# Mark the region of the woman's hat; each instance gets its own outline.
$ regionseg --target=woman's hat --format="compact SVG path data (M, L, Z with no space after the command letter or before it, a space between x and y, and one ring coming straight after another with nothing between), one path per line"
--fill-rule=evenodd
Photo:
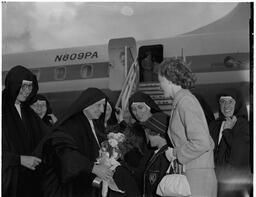
M158 113L154 113L147 121L142 123L145 127L155 132L165 135L167 131L169 123L169 119L170 117L166 114L162 112L156 112Z

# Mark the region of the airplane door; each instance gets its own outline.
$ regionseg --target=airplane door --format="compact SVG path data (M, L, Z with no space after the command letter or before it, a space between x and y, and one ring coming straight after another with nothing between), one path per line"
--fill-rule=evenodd
M114 90L120 90L122 89L123 83L131 65L135 61L137 57L137 53L136 42L134 38L130 37L129 38L111 39L109 42L108 46L109 60L111 65L109 69L109 89Z

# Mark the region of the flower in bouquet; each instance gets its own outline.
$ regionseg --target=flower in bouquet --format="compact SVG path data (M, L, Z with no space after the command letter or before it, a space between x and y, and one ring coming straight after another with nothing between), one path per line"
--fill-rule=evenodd
M117 134L116 137L121 136L119 140L118 147L118 148L120 152L119 158L122 160L123 160L126 153L135 148L143 155L143 147L141 146L143 143L144 139L143 139L137 135L135 135L136 130L134 130L132 126L128 125L127 124L126 128L123 128L118 124L114 125L112 125L107 127L105 132L108 133L109 137L112 138L112 137L114 138L114 134ZM115 142L111 142L114 143L111 145L115 145ZM120 133L119 135L118 133ZM124 135L121 135L122 134Z
M101 143L101 147L99 156L98 160L105 159L108 157L109 159L112 158L116 160L121 156L120 148L121 142L122 144L125 140L125 138L124 134L120 133L112 133L112 132L107 135L108 140L105 141Z

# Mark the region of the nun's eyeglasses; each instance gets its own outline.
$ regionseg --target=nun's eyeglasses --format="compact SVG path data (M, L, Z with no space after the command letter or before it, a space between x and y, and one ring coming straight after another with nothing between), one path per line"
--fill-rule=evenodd
M21 88L23 91L27 89L30 90L32 90L33 86L32 82L31 84L23 84L22 83Z
M220 99L219 102L221 104L228 104L228 105L236 103L235 102L235 100L233 99Z

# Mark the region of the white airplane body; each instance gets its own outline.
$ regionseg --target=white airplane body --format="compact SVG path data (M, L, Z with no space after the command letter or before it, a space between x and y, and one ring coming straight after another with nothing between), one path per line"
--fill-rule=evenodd
M230 14L215 22L197 30L181 35L175 37L152 40L136 41L132 38L117 38L110 40L109 44L102 45L49 50L3 55L2 69L3 83L8 70L17 65L22 65L33 71L38 76L39 86L39 92L47 95L53 106L56 105L56 110L61 111L65 107L83 90L89 87L96 87L109 92L113 92L114 98L118 95L121 89L125 76L128 71L123 68L113 55L127 43L132 48L131 52L134 60L139 59L141 49L146 47L162 46L163 50L162 55L164 59L172 57L183 57L186 61L191 63L191 69L195 74L197 78L197 85L194 91L201 94L216 112L215 94L225 87L239 88L241 91L249 107L250 62L249 25L250 9L250 5L246 3L240 3ZM228 56L232 57L236 62L235 67L226 67L223 60ZM58 68L62 68L65 72L61 78L56 77ZM85 77L81 75L83 67L86 67L88 73ZM110 44L114 40L115 46L111 48ZM119 40L121 44L118 49ZM238 26L236 21L239 22Z

